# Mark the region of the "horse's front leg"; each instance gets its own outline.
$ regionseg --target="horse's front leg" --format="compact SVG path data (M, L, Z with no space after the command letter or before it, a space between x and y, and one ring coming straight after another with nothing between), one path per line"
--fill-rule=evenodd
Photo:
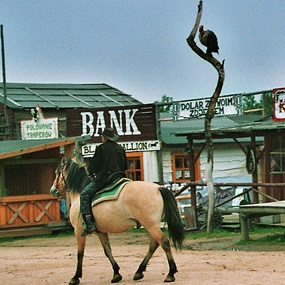
M109 260L112 266L113 270L113 277L111 281L112 283L116 283L121 281L122 279L122 277L119 272L120 267L119 266L115 260L112 254L112 252L110 244L109 237L107 233L97 233L99 239L101 243L104 250L104 252L106 256Z
M86 237L81 237L82 228L80 226L79 229L75 229L75 237L76 235L78 249L77 250L77 266L75 274L72 278L69 283L69 285L73 285L78 284L80 283L80 279L78 279L82 277L82 268L83 262L84 252L86 241Z

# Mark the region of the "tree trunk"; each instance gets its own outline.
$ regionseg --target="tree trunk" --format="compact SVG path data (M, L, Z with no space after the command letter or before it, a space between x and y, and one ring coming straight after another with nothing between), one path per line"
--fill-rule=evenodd
M209 233L213 231L213 226L214 206L215 208L214 199L215 201L214 192L214 188L212 176L213 168L213 145L211 131L211 121L214 116L215 112L215 106L221 92L223 86L224 78L224 61L221 63L210 54L207 54L200 49L196 44L194 40L199 26L202 14L203 2L204 1L200 1L198 7L198 11L195 23L193 28L187 40L188 45L190 46L193 51L203 59L209 62L217 70L218 74L218 79L216 87L214 92L211 98L210 103L205 118L205 138L208 152L207 153L207 185L209 201L208 213L207 226L207 232Z

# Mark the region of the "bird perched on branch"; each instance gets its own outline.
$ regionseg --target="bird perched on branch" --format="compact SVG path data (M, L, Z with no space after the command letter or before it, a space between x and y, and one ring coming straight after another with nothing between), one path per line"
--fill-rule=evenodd
M218 42L217 38L213 31L209 30L204 31L204 28L202 24L199 28L199 37L201 44L202 44L207 47L206 53L211 56L213 52L218 53L219 49Z

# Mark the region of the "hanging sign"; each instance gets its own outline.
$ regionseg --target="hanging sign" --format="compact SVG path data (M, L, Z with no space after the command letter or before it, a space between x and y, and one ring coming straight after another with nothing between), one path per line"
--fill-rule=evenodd
M285 87L281 88L279 88L273 89L274 101L274 121L285 121Z
M30 140L47 139L58 138L58 118L44 118L43 113L39 105L37 105L36 108L31 110L31 114L33 118L34 119L28 120L22 120L21 123L21 130L22 140Z
M178 102L174 104L174 120L179 120L205 117L207 111L210 104L210 100L208 97L207 99L203 99L183 101ZM242 115L242 94L233 94L235 95L221 96L218 100L214 110L215 116L234 115Z

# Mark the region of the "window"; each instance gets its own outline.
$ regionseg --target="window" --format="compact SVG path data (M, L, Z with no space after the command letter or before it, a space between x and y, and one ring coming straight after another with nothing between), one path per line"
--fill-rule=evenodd
M186 182L190 180L189 160L187 156L184 155L184 153L173 153L172 156L172 178L174 182ZM199 159L198 159L195 165L195 173L196 175L195 180L199 180L200 178L200 165Z
M271 141L271 145L270 150L271 148L270 155L270 172L273 173L285 173L285 143L284 138L283 138L280 136L278 136Z
M127 158L128 168L126 172L127 177L135 181L142 180L140 181L144 180L143 173L143 154L140 152L135 152L133 153L127 153Z

